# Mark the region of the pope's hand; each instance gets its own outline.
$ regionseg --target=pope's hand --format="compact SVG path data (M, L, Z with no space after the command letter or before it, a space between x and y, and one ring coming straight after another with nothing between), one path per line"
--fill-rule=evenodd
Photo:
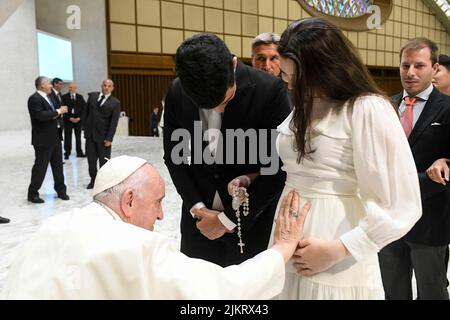
M297 192L291 191L283 200L280 208L278 217L276 221L276 226L274 238L274 246L271 248L278 250L283 256L286 262L292 257L300 241L303 237L303 233L304 223L311 206L309 202L305 204L299 213L299 208L300 198Z

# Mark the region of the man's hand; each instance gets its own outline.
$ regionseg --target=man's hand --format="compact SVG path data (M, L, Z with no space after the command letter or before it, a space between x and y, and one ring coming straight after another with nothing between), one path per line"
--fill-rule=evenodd
M437 183L442 184L445 186L449 180L450 170L447 163L449 163L450 159L448 159L442 158L437 160L432 164L430 168L427 169L427 174L430 179Z
M327 270L344 259L349 253L343 244L339 239L333 241L311 238L309 239L300 241L299 249L295 252L293 258L294 266L299 274L303 276L311 276Z
M61 106L59 109L60 114L62 115L68 113L68 107L66 106Z
M107 147L107 148L112 146L112 142L107 140L104 141L104 146Z
M218 217L219 213L218 211L210 210L206 208L196 209L192 211L197 218L198 219L197 223L197 227L202 234L210 240L215 240L220 238L226 233L230 231L221 223Z
M229 195L233 197L233 188L237 186L237 190L240 200L240 202L243 202L245 198L245 195L247 191L247 189L250 185L252 181L251 177L247 176L248 175L244 175L236 178L231 181L228 185L228 191Z

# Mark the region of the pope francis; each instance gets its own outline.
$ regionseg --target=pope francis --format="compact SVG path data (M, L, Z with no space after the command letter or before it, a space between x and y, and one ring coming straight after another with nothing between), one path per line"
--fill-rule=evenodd
M309 208L308 204L304 206L299 215L299 195L293 192L286 197L277 220L277 232L274 246L242 264L223 268L206 261L190 258L181 253L166 237L153 231L154 221L163 219L161 203L165 195L164 181L155 169L141 158L122 156L111 160L100 169L94 185L94 202L86 207L53 217L25 244L11 267L1 298L10 299L269 299L280 293L284 284L285 264L290 258L303 234L303 224Z

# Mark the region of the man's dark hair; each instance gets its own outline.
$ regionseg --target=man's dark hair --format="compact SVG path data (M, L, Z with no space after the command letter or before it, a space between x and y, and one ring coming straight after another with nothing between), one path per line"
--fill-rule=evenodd
M182 85L183 89L199 108L208 109L214 108L223 102L227 89L235 84L233 61L233 56L223 41L214 34L207 33L203 33L194 36L184 41L177 50L176 57L176 71Z
M438 63L443 66L449 71L450 71L450 57L446 55L442 54L440 54L438 59Z
M37 79L36 77L35 84L36 89L39 89L44 81L49 80L48 78L43 76L39 76Z
M63 80L59 78L55 78L52 80L52 84L53 86L58 83L63 82Z
M400 51L400 60L401 60L403 52L408 51L413 51L420 50L425 48L429 48L430 52L430 57L432 64L433 65L437 63L438 61L438 47L436 43L428 39L423 37L418 37L420 38L415 38L411 39L405 44L403 46Z

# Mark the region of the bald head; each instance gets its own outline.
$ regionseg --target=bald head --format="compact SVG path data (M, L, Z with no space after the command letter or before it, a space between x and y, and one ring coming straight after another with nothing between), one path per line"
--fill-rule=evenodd
M103 95L107 95L111 94L114 90L114 83L111 79L107 79L102 82L102 91Z
M68 88L70 93L72 94L76 94L77 92L77 83L73 82L69 84Z

